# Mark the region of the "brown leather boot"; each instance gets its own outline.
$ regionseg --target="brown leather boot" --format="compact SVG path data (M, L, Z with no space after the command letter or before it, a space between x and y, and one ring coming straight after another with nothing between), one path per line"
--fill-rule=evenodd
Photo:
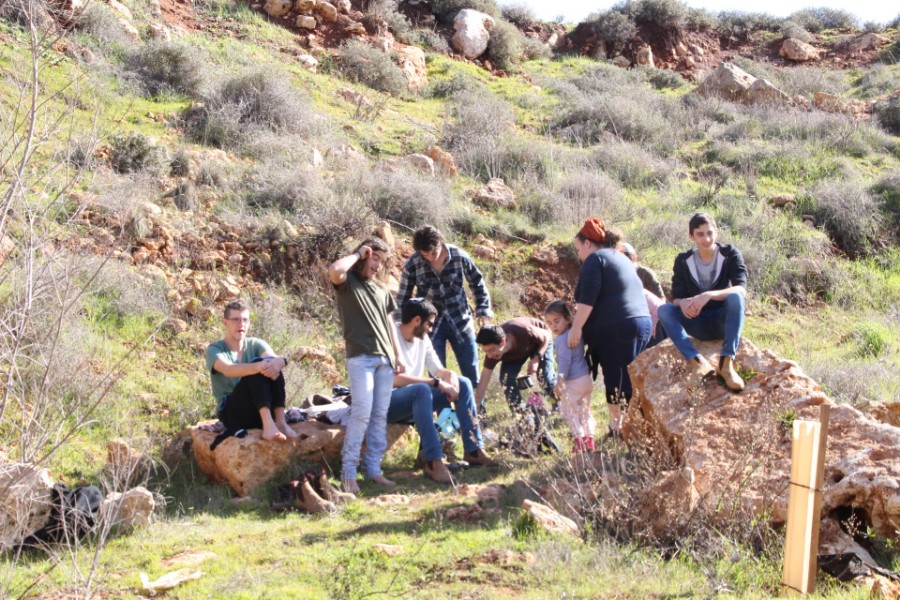
M713 367L703 355L699 355L690 361L691 372L689 385L692 387L699 387L704 380L715 373L715 369Z
M320 497L315 491L305 475L301 479L297 488L297 507L312 514L322 512L332 512L337 510L335 504Z
M743 390L746 385L734 368L734 356L720 356L718 373L724 381L726 387L732 391L738 392Z
M326 500L338 504L342 504L357 499L354 494L341 491L333 487L328 480L325 468L322 468L318 477L318 487L320 491L320 495Z
M441 458L433 461L426 461L424 471L426 476L439 483L453 483L453 479L446 465Z
M501 464L489 456L483 449L479 448L475 453L464 453L463 460L473 465L478 465L490 467L497 467Z

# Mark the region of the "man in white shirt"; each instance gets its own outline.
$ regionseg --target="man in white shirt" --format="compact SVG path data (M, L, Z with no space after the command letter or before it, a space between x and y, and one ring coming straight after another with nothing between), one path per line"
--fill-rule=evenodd
M427 334L434 325L438 310L431 303L414 297L403 306L400 325L395 323L399 354L406 367L406 372L395 374L388 416L388 423L414 423L421 439L425 462L425 474L433 480L443 483L451 483L450 473L443 461L442 447L434 424L433 413L455 404L464 446L464 460L471 464L493 466L497 464L483 449L484 445L477 417L471 381L467 377L459 376L442 365Z

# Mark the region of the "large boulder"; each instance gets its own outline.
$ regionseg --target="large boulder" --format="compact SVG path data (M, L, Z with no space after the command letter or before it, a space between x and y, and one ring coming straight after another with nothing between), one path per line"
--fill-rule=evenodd
M210 445L217 436L214 432L200 429L200 425L216 423L206 420L191 428L194 457L199 467L210 480L216 483L226 483L240 496L247 496L272 479L294 462L326 463L335 464L340 461L345 431L344 427L324 424L316 421L296 423L290 426L299 436L292 442L283 442L262 440L262 430L249 430L245 438L229 437L210 452ZM396 443L410 427L404 425L388 425L388 448Z
M420 48L413 46L405 46L397 49L395 53L397 62L408 82L408 87L411 92L417 92L424 88L428 83L427 70L424 51Z
M866 33L860 35L855 38L847 45L847 49L849 52L856 53L871 50L875 50L890 42L890 39L876 33Z
M3 462L0 466L0 554L21 542L24 538L42 528L49 519L52 503L51 493L53 485L47 470L30 464Z
M707 74L701 83L694 92L703 96L715 96L734 101L741 101L745 99L756 78L731 63L725 62Z
M487 183L474 192L473 199L474 202L488 209L499 208L515 209L516 205L513 190L506 185L503 179L499 178L491 178Z
M453 23L454 31L451 41L454 47L466 58L476 58L480 56L486 51L490 37L490 31L496 26L493 18L485 13L472 9L463 9L456 16Z
M789 38L784 41L779 51L779 55L791 61L798 62L807 62L819 59L822 51L807 43L793 38Z
M819 406L831 403L818 384L808 377L794 361L782 359L767 350L760 350L744 338L735 361L743 369L753 373L742 393L735 394L713 380L692 391L688 386L689 370L687 363L669 341L639 355L629 368L635 392L625 422L625 440L653 451L659 463L681 473L676 486L682 508L694 504L713 521L726 522L767 516L775 525L786 522L791 453L791 420L818 420ZM900 518L900 428L881 423L849 405L832 406L826 457L823 515L844 518L851 513L866 527L889 539L900 539L897 529ZM697 342L697 349L716 365L721 342ZM696 491L698 502L691 500Z

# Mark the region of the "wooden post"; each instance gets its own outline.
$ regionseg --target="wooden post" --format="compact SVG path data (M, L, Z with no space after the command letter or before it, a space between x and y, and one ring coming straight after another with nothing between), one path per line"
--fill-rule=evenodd
M793 424L792 453L788 513L782 584L789 592L805 594L814 592L817 569L817 554L823 496L825 454L831 405L820 405L820 422L796 420Z

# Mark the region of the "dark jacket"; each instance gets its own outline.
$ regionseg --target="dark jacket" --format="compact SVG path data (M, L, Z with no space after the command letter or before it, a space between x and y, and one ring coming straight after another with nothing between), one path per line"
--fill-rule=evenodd
M735 246L719 244L719 253L716 268L716 276L710 290L719 290L734 286L747 286L748 271L740 252ZM673 300L689 298L702 293L697 278L692 258L695 248L681 253L676 257L673 268L671 296ZM722 301L710 301L703 309L721 307Z

